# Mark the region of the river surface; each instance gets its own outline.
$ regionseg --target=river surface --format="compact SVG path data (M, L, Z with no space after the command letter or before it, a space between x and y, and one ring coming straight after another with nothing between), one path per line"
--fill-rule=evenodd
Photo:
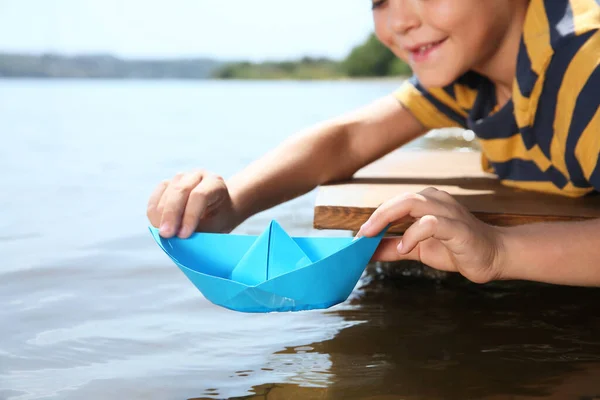
M203 167L228 177L299 129L359 106L394 90L400 82L296 82L66 81L0 80L0 327L0 399L284 399L293 398L316 399L600 399L600 290L519 283L473 285L457 277L439 280L426 278L404 265L371 265L348 301L329 310L273 314L245 314L232 312L209 303L155 244L147 229L146 200L157 182L182 170ZM258 234L275 218L291 235L346 235L350 233L312 230L314 191L290 202L254 216L236 229L235 233ZM461 139L442 143L434 133L406 146L413 149L465 146Z

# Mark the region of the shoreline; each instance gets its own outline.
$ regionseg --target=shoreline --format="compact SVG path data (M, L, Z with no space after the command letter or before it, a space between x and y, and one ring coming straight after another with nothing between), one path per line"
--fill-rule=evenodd
M131 78L109 77L48 77L26 76L0 76L0 81L18 81L22 80L41 81L130 81L193 81L228 82L226 81L239 82L245 81L252 82L282 81L305 82L330 81L345 81L358 82L362 81L369 82L391 82L402 81L410 78L410 76L387 76L365 77L340 77L318 78L262 78L258 79L252 78L194 78L176 77L154 78Z

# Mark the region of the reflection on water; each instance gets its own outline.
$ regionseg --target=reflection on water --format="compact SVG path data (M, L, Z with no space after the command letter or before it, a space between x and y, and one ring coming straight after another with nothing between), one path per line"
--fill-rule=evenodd
M408 277L401 273L402 265L373 266L363 280L357 296L343 308L332 313L356 323L340 331L334 338L287 351L303 359L298 365L315 364L312 373L295 384L293 380L285 384L264 384L253 387L254 395L235 397L241 399L275 399L296 398L319 399L535 399L540 398L587 400L600 398L600 293L598 289L574 288L517 282L476 285L457 277L441 280ZM219 398L206 391L201 398ZM318 382L329 382L324 387Z
M334 340L322 342L322 348L331 355L335 374L341 383L334 388L338 394L394 394L409 398L443 398L450 399L483 398L495 395L547 395L556 392L561 383L581 371L600 367L600 291L595 289L563 288L540 285L509 283L480 286L467 283L460 279L436 281L413 280L399 275L397 280L388 274L374 274L359 300L360 307L344 313L348 320L363 320L367 322L342 331ZM377 372L363 374L370 364ZM589 395L582 387L580 392L569 395Z
M439 129L430 131L419 140L419 147L425 150L441 150L464 151L481 150L480 146L476 139L473 131L456 128L449 129Z

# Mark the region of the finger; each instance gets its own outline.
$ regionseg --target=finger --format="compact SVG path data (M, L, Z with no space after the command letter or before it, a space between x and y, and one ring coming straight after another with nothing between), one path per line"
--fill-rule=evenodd
M161 220L162 222L162 217L164 210L164 208L169 196L169 194L173 188L173 186L178 184L180 182L184 175L183 173L179 173L174 176L174 177L169 183L168 187L167 188L163 194L160 200L157 208L160 215Z
M152 225L156 228L158 228L160 224L161 220L161 214L159 211L158 206L161 199L169 184L169 180L164 180L155 188L150 197L148 202L147 209L147 216Z
M443 217L430 215L427 215L422 217L408 228L405 232L401 241L398 245L397 253L404 254L412 252L418 244L430 238L433 238L445 242L451 241L462 236L464 232L465 226L462 222Z
M380 261L384 262L391 261L396 261L400 256L397 249L398 244L401 242L402 238L400 237L391 237L389 238L383 238L378 246L371 259L371 261Z
M199 183L202 178L202 172L195 172L186 175L178 174L173 180L167 189L165 194L166 198L164 202L163 210L160 225L160 235L167 238L173 236L179 229L189 195L193 188Z
M456 199L446 191L437 189L433 187L429 187L420 192L420 193L424 195L439 200L437 201L445 202L453 204L457 203Z
M428 187L419 192L421 194L428 196L434 195L440 191L437 188L433 187Z
M449 193L443 190L439 190L434 188L430 188L427 192L427 196L431 198L435 199L441 203L445 204L445 205L450 212L449 215L456 219L460 219L459 216L464 214L469 211L461 204ZM424 193L424 191L420 193Z
M378 261L385 262L407 260L413 260L422 262L418 244L413 250L408 253L401 254L398 250L398 246L402 241L403 237L396 237L394 238L383 238L373 255L370 261L374 262Z
M209 175L204 177L196 187L191 191L185 209L182 224L178 236L181 238L187 238L194 232L202 217L207 214L209 209L216 207L224 200L227 189L223 180L218 177L213 175Z
M445 204L436 199L426 195L418 193L407 193L396 197L384 203L376 209L369 219L360 229L357 236L372 236L377 234L388 225L408 217L417 218L430 214L448 217L452 217L452 210Z

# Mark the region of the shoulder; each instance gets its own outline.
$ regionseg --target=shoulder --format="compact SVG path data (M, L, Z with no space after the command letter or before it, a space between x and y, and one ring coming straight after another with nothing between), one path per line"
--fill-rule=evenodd
M577 80L582 85L595 69L600 59L600 4L595 0L531 0L524 24L520 50L518 55L515 86L513 92L517 122L522 126L530 125L538 105L539 98L551 96L555 102L560 88L570 86L570 81ZM574 94L579 92L571 85Z
M535 6L539 7L543 6L548 25L551 45L556 48L563 44L570 39L600 28L600 4L595 0L547 0L541 1L532 1L533 11L538 13L542 10L536 10Z
M531 0L524 24L522 40L519 58L519 69L517 73L522 72L525 67L529 66L531 70L537 74L541 74L552 58L579 45L600 28L600 4L595 0Z
M514 114L527 148L532 148L536 145L558 171L577 186L585 187L590 182L591 170L596 164L600 142L595 137L600 99L597 95L597 89L600 85L600 4L595 0L532 0L526 19L517 65L516 81L513 90ZM580 169L584 158L586 167Z

